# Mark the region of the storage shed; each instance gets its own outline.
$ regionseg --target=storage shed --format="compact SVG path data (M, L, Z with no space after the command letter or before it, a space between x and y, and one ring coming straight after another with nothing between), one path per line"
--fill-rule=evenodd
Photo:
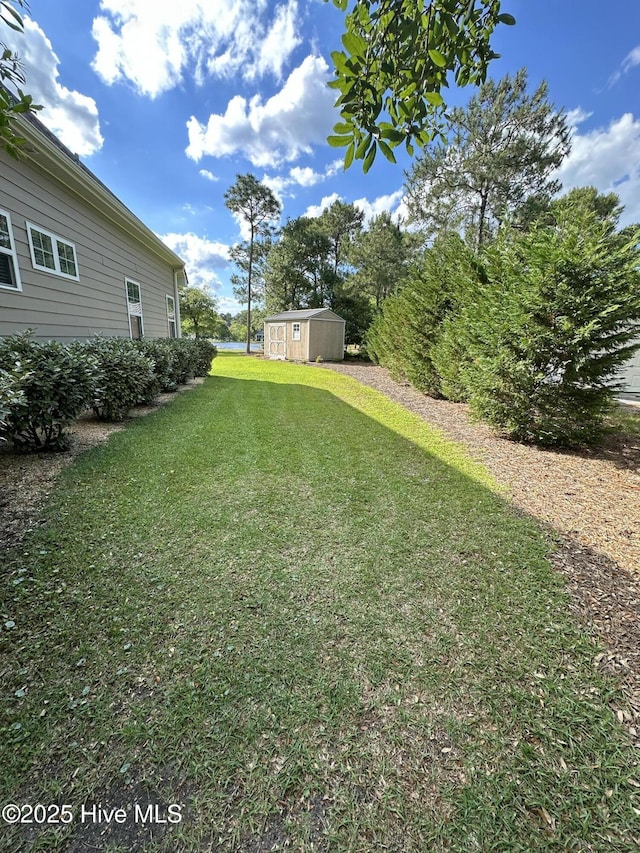
M314 361L318 359L337 361L344 359L345 320L328 308L293 310L275 314L264 320L264 352L271 359L290 359L306 361Z
M622 392L627 395L637 395L640 399L640 349L638 349L635 354L622 368L619 378L623 384Z

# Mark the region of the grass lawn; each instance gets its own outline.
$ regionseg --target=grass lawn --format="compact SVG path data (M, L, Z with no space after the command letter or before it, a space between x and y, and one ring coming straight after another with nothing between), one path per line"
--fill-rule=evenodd
M633 851L640 846L638 765L612 710L621 706L615 684L597 676L593 661L598 650L573 621L561 578L547 565L547 546L536 525L509 508L485 471L414 416L369 388L333 371L230 354L218 357L204 385L113 436L65 470L47 508L47 522L16 552L4 557L0 632L2 708L1 803L70 804L71 821L47 828L34 823L0 829L0 850L131 851L363 851ZM122 822L109 810L126 808Z

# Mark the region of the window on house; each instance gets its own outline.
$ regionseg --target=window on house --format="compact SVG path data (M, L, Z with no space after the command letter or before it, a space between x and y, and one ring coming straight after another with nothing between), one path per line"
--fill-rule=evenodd
M13 237L10 217L8 213L0 211L0 288L5 288L17 290L21 290L21 285L16 252Z
M77 268L76 252L74 245L51 233L27 222L27 228L32 260L34 268L77 280L79 279Z
M292 330L292 340L297 341L301 341L301 323L293 323Z
M173 297L167 295L166 299L169 336L171 338L176 338L177 336L176 314L175 307L175 301Z
M137 340L142 339L144 333L140 287L137 283L130 280L126 280L127 304L131 338Z

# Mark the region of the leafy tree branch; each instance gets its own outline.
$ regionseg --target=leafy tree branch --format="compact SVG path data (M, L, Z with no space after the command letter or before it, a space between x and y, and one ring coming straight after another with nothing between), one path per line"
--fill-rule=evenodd
M394 148L403 143L412 157L416 146L423 147L436 137L443 137L445 100L441 91L450 85L450 75L458 86L479 85L485 82L489 63L498 56L490 45L493 33L498 24L513 25L516 20L509 14L501 12L501 0L360 0L356 0L345 20L345 32L342 37L343 49L332 53L335 77L328 85L339 92L336 106L340 108L341 120L327 140L333 147L345 147L345 168L350 167L355 159L363 160L363 171L368 172L379 149L388 160L395 163ZM333 0L334 5L346 13L349 0Z

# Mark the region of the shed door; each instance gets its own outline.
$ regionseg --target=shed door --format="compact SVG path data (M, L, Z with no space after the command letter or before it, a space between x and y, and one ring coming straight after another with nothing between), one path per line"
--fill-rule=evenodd
M286 359L286 341L285 332L286 328L284 323L280 324L271 323L269 327L268 354L269 358L274 359Z

